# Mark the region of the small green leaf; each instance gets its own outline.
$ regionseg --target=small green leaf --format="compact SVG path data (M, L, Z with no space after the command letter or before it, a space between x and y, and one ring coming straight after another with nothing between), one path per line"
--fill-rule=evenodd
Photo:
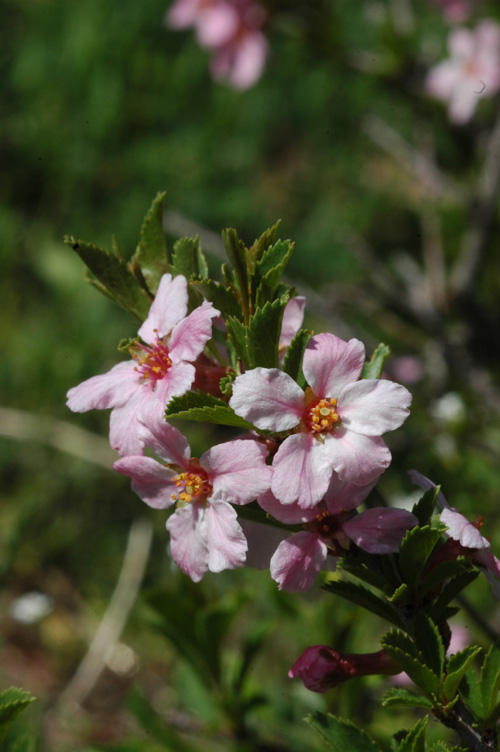
M428 716L426 716L418 721L414 727L410 730L405 738L401 742L399 748L399 752L425 752L425 733L428 720Z
M387 586L387 582L384 576L369 566L355 562L349 557L345 557L340 559L337 565L337 570L345 571L350 574L382 591L384 591Z
M397 613L390 604L382 600L372 592L363 586L353 583L339 580L337 581L333 580L328 582L324 585L324 589L337 595L349 601L357 604L395 625L401 627L402 623Z
M491 645L487 653L481 670L480 683L483 699L483 705L486 719L492 714L497 704L498 696L498 692L500 688L500 651L499 642Z
M437 624L443 620L444 612L449 603L459 594L472 582L479 576L479 571L471 570L452 578L443 588L440 595L429 611L429 615Z
M250 368L250 358L248 350L247 332L248 330L244 323L237 318L230 316L226 318L226 325L229 337L229 343L233 346L237 356L242 362L245 368Z
M174 397L168 402L165 413L165 418L168 419L174 418L179 419L213 423L237 427L248 430L253 428L253 426L235 413L226 402L218 398L200 391L193 391L187 393L180 397Z
M316 731L329 746L336 752L381 752L379 747L369 738L365 732L357 728L351 721L338 718L330 714L326 715L318 711L317 713L311 714L305 719L307 724Z
M431 697L435 702L439 703L440 689L440 678L424 663L422 655L415 648L408 637L401 632L393 630L383 635L380 643L382 648L386 650L419 688L427 695Z
M444 670L445 651L442 639L436 626L432 620L426 615L421 613L416 613L414 619L414 629L415 643L422 656L425 663L434 673L440 677Z
M199 276L198 262L199 240L198 235L195 239L191 238L185 237L176 241L173 247L171 269L173 276L181 275L186 277L188 281L194 276Z
M374 351L370 360L364 364L361 376L362 379L379 379L383 369L384 362L390 353L390 348L381 342Z
M478 721L483 721L486 717L483 702L483 698L480 685L478 681L477 675L472 666L469 666L459 686L459 693L461 698Z
M404 583L394 591L392 595L389 599L391 603L394 603L400 606L404 605L408 601L410 593L409 587Z
M163 212L165 192L159 192L155 198L143 222L141 229L139 243L135 254L131 261L132 264L137 264L150 292L156 294L162 275L169 271L167 248L163 224Z
M483 650L477 646L468 646L463 650L451 656L448 661L446 669L447 673L443 686L443 690L446 697L449 701L453 700L461 682L476 656Z
M401 572L405 581L414 591L418 584L422 573L434 549L442 534L440 530L434 530L429 526L423 527L416 527L407 532L401 544L400 550L399 561Z
M0 693L0 742L4 739L10 726L20 713L32 703L36 699L30 693L22 689L14 687L10 687Z
M288 301L280 298L271 303L266 303L263 308L257 308L255 312L250 318L247 330L247 346L250 368L260 367L273 368L278 368L278 345L284 310Z
M114 301L126 310L132 312L141 322L147 317L151 302L147 294L139 285L134 275L123 261L113 254L94 245L81 241L77 241L72 237L65 237L64 242L73 248L88 267L92 273L105 288Z
M302 363L305 350L312 333L306 329L301 329L296 334L287 348L283 364L283 371L288 374L304 389L306 383L302 371Z
M209 279L195 279L191 282L191 286L201 293L208 301L212 302L215 308L220 311L223 318L232 317L242 320L242 312L234 293L231 288L226 288L221 284Z
M421 582L419 589L419 593L422 597L431 589L437 585L456 576L460 575L466 572L472 571L472 565L470 561L467 557L461 557L452 561L446 561L439 564L430 571Z
M419 526L422 527L429 524L433 514L437 496L440 490L440 486L435 486L437 487L428 489L423 495L413 506L411 511L417 518L419 522Z
M222 237L227 254L233 268L241 297L242 307L245 322L249 321L249 294L247 264L247 250L244 244L239 238L237 231L231 227L222 232Z
M248 257L248 269L251 275L255 272L256 266L263 254L269 247L274 242L276 234L281 223L280 219L272 227L264 231L258 239L256 239L249 250Z
M384 707L404 706L411 706L427 708L432 708L432 704L430 700L422 695L418 695L406 689L392 688L387 691L383 697L381 702Z
M284 270L292 253L294 245L290 240L284 241L279 240L265 251L256 268L256 280L258 284L255 297L256 305L260 306L264 305L266 301L272 301Z

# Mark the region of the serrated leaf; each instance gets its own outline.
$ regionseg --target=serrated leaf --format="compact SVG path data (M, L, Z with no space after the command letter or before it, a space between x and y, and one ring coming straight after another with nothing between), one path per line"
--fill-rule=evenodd
M397 613L391 605L382 600L368 589L360 585L354 583L338 580L340 581L331 581L323 585L324 589L335 594L368 610L395 625L401 627L402 623Z
M187 237L181 238L175 242L173 248L171 265L170 265L173 276L182 275L189 281L194 276L199 276L198 262L199 236L192 238Z
M434 530L429 526L423 527L416 527L407 532L401 544L399 558L400 569L404 580L412 590L415 590L418 584L422 573L427 564L432 552L440 538L442 533L438 530Z
M409 587L404 583L397 588L389 599L391 603L398 604L400 606L407 602L410 592Z
M468 646L463 650L451 656L446 664L447 675L443 684L443 688L444 694L450 702L455 696L462 679L471 665L475 657L481 652L481 648L477 646Z
M421 655L416 649L409 638L402 633L393 630L383 635L380 642L382 648L386 650L419 688L435 701L439 703L440 687L440 678L429 668L425 664Z
M150 292L154 295L157 291L162 276L169 271L167 248L165 234L163 228L163 211L165 192L159 192L155 198L143 222L140 233L140 237L136 252L130 263L137 264Z
M30 693L20 688L10 687L0 693L0 742L4 739L10 726L20 713L32 703L36 699Z
M435 486L437 487L428 489L423 495L413 506L411 511L417 518L419 522L419 526L422 527L428 525L432 517L434 510L437 496L440 490L440 486Z
M390 353L390 348L381 342L376 348L369 361L364 364L361 376L362 379L379 379L383 369L384 362Z
M245 368L250 368L250 358L248 350L247 332L247 328L244 323L237 318L230 316L226 318L226 325L229 337L229 341L233 347L239 360L241 360Z
M472 666L469 666L459 686L459 693L461 698L478 721L484 720L486 716L484 710L483 699L481 689L476 672Z
M133 314L141 321L145 320L148 314L151 302L147 294L139 285L134 275L123 261L111 253L94 245L76 240L72 237L65 237L64 242L73 248L97 279L104 287L117 304Z
M249 250L247 268L250 274L254 273L257 264L268 247L274 242L277 231L281 223L280 219L271 227L264 231L258 239L256 239Z
M231 288L226 288L221 284L210 279L195 279L191 282L191 286L201 293L208 301L212 302L215 308L220 311L223 317L232 317L242 320L242 312L234 293Z
M266 303L263 308L258 308L250 318L247 330L247 346L250 368L260 367L273 368L278 368L278 346L284 310L288 301L280 298L271 303Z
M168 403L166 407L165 414L165 419L179 419L220 424L241 428L246 430L253 429L253 426L235 413L226 402L218 398L200 391L191 391L179 397L173 397Z
M302 363L305 350L312 333L304 329L300 329L295 335L287 349L282 367L284 372L288 374L304 389L306 383L302 371Z
M415 643L417 648L421 654L425 663L439 678L443 672L445 656L445 650L442 639L436 626L432 620L426 615L418 612L413 618Z
M384 592L388 582L385 579L380 573L366 565L356 563L347 557L343 557L337 564L337 570L345 571L350 574Z
M425 733L428 720L428 716L426 716L418 721L414 727L409 731L407 735L400 743L399 752L425 752Z
M336 752L381 752L379 747L369 738L365 732L357 728L351 721L337 718L330 714L326 715L320 712L311 714L305 719L307 724L316 731L327 744Z
M290 240L283 241L279 240L265 251L256 267L255 280L257 287L255 295L255 301L257 306L263 306L265 302L272 301L284 270L287 264L293 250L294 245Z
M446 608L450 602L459 594L472 582L478 577L479 572L472 570L452 578L443 588L438 598L429 611L429 616L437 623L441 623Z
M432 569L425 577L422 581L419 587L419 594L423 597L431 588L465 572L472 571L472 565L467 557L460 557L455 560L442 562Z
M393 688L387 691L383 697L381 702L383 707L406 706L410 706L428 708L432 708L432 702L427 698L405 689Z
M492 714L497 704L498 696L498 692L500 688L500 647L498 642L491 645L485 657L481 671L480 678L480 683L483 699L483 705L486 719Z
M249 292L247 266L247 250L244 244L239 238L237 231L231 227L222 231L222 237L227 254L233 268L239 291L241 298L243 314L245 322L248 322L249 316Z

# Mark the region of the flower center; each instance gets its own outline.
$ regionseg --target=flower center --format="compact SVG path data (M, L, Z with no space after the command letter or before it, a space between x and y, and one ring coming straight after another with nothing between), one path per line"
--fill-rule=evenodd
M335 429L340 423L340 418L335 409L337 405L337 400L333 398L324 398L309 407L304 417L303 422L308 431L316 435L327 433Z
M157 341L153 344L149 346L136 342L131 349L131 353L133 358L137 364L135 370L140 373L142 377L154 386L157 381L164 378L171 365L168 348L158 336Z
M180 492L171 494L172 500L188 503L194 499L197 501L204 501L212 492L212 487L203 469L199 468L196 472L185 471L180 473L172 479Z
M317 514L315 518L308 523L304 523L303 527L310 532L320 535L326 543L331 552L335 555L343 555L350 545L350 541L342 529L342 522L349 518L350 515L340 510L338 514L330 514L326 509Z

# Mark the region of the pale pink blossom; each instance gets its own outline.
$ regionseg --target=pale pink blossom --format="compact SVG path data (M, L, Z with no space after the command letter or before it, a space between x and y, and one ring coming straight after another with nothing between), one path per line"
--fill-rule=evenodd
M279 341L279 346L280 362L283 361L287 349L295 336L301 328L303 323L306 300L305 296L296 296L289 301L286 306L284 311L280 336Z
M474 0L448 0L434 0L435 4L439 5L443 10L443 12L447 20L453 23L461 23L467 20L469 17L471 9L471 5Z
M457 28L451 31L448 38L450 57L433 67L429 72L426 83L427 91L436 98L448 103L449 118L453 123L462 124L468 121L472 116L480 99L494 95L500 90L500 27L492 20L483 20L475 29Z
M198 459L192 457L187 440L178 430L164 420L158 403L149 403L141 413L141 439L161 459L162 463L148 456L139 455L122 457L114 465L115 470L132 478L132 488L146 504L157 509L167 509L176 504L176 510L167 520L172 558L194 582L199 582L207 571L216 572L241 566L245 563L247 542L232 505L248 504L269 490L271 469L266 464L267 451L263 443L250 439L239 439L213 446Z
M365 357L364 345L356 339L346 342L331 334L323 333L311 338L304 353L303 372L309 386L305 393L289 375L277 369L255 368L238 377L234 382L230 405L236 413L260 429L286 434L273 460L272 492L282 504L298 503L302 508L312 508L324 497L334 471L343 479L363 486L375 480L390 463L391 454L380 435L400 426L408 415L411 396L405 387L386 380L360 379Z
M359 514L353 512L365 499L375 484L360 486L339 480L334 473L322 503L311 509L304 509L297 504L283 505L270 493L260 499L259 503L264 510L283 523L302 525L304 529L280 542L270 562L271 577L279 584L279 589L291 592L304 591L311 587L319 571L325 569L328 561L332 570L332 557L344 555L352 542L369 553L380 554L394 553L398 551L402 539L407 530L417 524L417 518L405 510L385 508L371 508Z
M143 407L151 400L158 400L164 406L171 397L184 394L191 386L195 377L195 369L192 363L199 355L211 337L212 327L211 320L220 313L207 301L187 315L188 296L186 278L179 275L174 278L169 274L164 274L147 318L138 331L139 338L130 349L132 360L120 363L104 374L92 377L67 392L67 406L75 412L84 412L93 409L112 409L110 424L110 443L121 455L141 453L144 445L140 438L138 418Z

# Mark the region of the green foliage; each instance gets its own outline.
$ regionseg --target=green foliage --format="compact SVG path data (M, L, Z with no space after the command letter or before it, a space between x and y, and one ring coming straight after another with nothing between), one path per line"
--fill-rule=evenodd
M422 497L413 506L411 512L417 517L419 526L424 527L430 523L435 507L437 497L440 491L440 485L435 488L432 488L425 491Z
M425 733L428 720L427 715L424 718L417 722L415 726L408 732L406 736L402 738L399 744L398 752L426 752Z
M337 718L330 714L326 715L322 713L318 712L307 717L305 722L319 734L329 747L337 752L375 752L381 752L379 747L369 738L365 732L357 728L351 721L343 719Z
M416 527L406 533L405 537L401 543L399 561L401 572L406 583L414 590L417 588L422 574L437 543L440 539L444 528L433 528L428 525L424 527Z
M399 688L392 688L387 691L382 699L382 705L385 707L393 707L398 706L407 707L411 706L416 707L420 707L430 709L432 708L432 702L427 698L405 689Z
M390 349L387 345L380 343L373 353L369 361L364 364L361 376L364 379L380 379L385 361L390 353Z
M283 364L283 371L289 374L303 389L306 384L302 371L302 363L305 350L308 342L311 336L311 332L307 330L301 329L296 334L287 349Z
M444 695L448 700L452 700L455 696L462 679L468 670L476 656L481 652L481 648L474 646L468 646L463 650L451 656L448 661L446 669L447 674L443 684Z
M424 657L416 648L409 637L400 631L392 630L383 635L380 642L382 648L385 649L421 690L434 702L439 704L440 700L440 678L425 663Z
M163 227L163 216L165 192L160 192L153 201L152 205L145 217L141 229L139 243L135 254L131 260L132 268L136 268L145 280L149 291L152 295L156 294L162 275L169 271L168 254L165 235ZM181 272L173 271L174 275Z
M494 714L498 704L498 694L500 687L500 646L498 642L491 645L485 657L481 671L480 678L480 683L483 700L484 715L487 720Z
M429 617L421 613L417 613L414 618L413 622L413 626L415 637L415 643L417 648L420 652L426 665L439 677L443 673L445 656L445 650L442 639L436 626Z
M11 725L21 712L29 706L36 698L28 692L22 689L14 687L11 687L0 692L0 741L3 741Z
M324 589L360 606L397 626L402 626L401 620L396 610L388 603L363 586L350 582L338 580L333 580L323 585Z
M253 428L253 426L235 413L226 402L218 398L200 391L191 391L180 397L173 397L166 406L165 417L169 419L173 418L194 421L213 423L247 429Z

